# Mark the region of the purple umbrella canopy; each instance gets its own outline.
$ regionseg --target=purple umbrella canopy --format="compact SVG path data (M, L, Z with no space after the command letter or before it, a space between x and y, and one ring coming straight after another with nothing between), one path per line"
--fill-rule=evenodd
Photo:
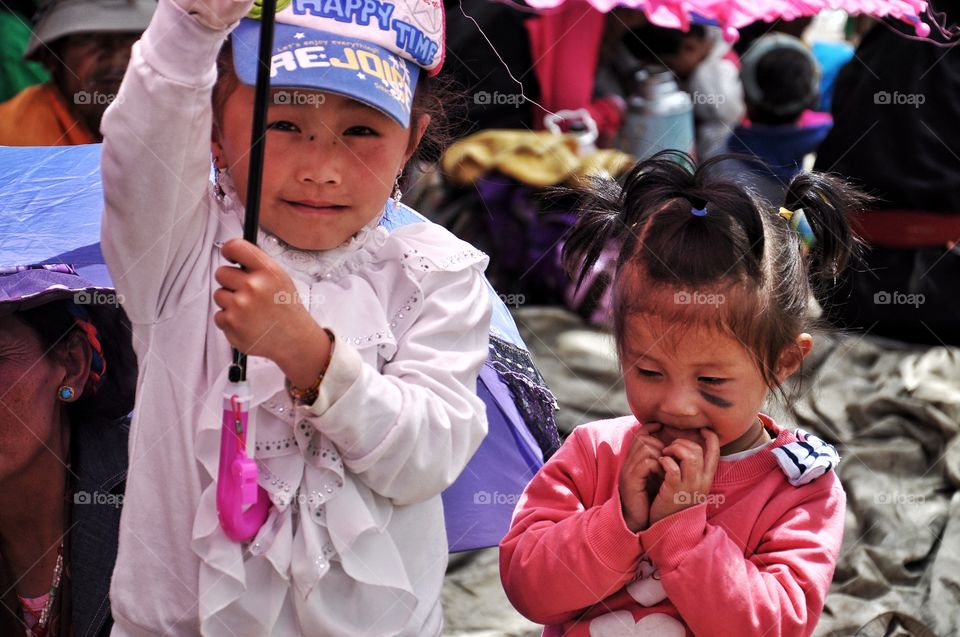
M557 404L535 366L504 303L492 288L488 286L493 307L489 355L478 380L477 393L485 401L490 432L457 480L443 494L448 539L451 552L495 546L507 530L514 507L524 487L560 443L553 415ZM5 176L0 188L0 270L28 264L69 263L88 281L107 290L113 286L98 244L103 203L99 144L68 147L0 147L0 174ZM390 203L381 223L388 231L412 223L431 223L412 209Z

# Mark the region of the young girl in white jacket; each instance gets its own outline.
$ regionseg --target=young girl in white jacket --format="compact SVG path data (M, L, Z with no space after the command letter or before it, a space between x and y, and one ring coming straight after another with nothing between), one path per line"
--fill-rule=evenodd
M278 9L261 200L261 230L257 247L241 238L245 202L259 22L246 17L251 0L161 0L153 21L135 47L121 91L103 120L104 253L131 322L140 366L137 403L130 439L130 469L111 593L116 635L439 635L443 624L439 597L448 556L440 493L456 478L487 432L483 403L475 394L477 376L487 352L490 304L482 273L487 257L434 224L409 224L388 235L379 222L394 209L397 179L431 121L422 107L428 75L439 69L444 52L442 3L429 0L396 3L378 0L280 0ZM219 526L215 504L222 397L233 346L250 355L248 370L258 424L256 455L260 484L271 496L270 515L251 543L232 543ZM209 184L211 149L217 174L216 185Z

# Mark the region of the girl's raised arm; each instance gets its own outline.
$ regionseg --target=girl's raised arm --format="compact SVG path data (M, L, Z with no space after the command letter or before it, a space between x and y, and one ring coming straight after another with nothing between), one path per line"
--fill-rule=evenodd
M104 254L118 291L125 296L125 309L134 322L155 322L172 313L179 293L191 277L203 277L207 270L193 266L204 255L201 246L208 244L218 221L210 212L209 182L212 115L211 93L216 77L216 57L229 29L215 30L200 23L171 0L161 0L151 23L133 49L131 60L117 97L105 114L102 126L104 136L102 167L105 210L101 233Z

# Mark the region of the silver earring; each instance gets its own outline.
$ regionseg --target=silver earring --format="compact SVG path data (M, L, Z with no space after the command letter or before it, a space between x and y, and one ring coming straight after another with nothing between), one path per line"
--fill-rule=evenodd
M58 390L58 397L61 402L72 402L75 395L75 391L73 387L66 385L62 385Z
M402 194L399 183L399 174L395 181L392 192L391 197L395 203L399 204L402 198Z
M215 175L215 194L217 201L223 203L225 196L225 192L222 186L221 180L221 176L225 171L216 166L214 167Z

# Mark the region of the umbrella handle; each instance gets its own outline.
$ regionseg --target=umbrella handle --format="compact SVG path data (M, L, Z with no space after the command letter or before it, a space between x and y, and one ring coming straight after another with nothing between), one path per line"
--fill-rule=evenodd
M247 193L243 234L245 240L256 245L259 225L259 210L262 186L262 176L265 152L265 140L268 105L276 7L277 0L262 0L257 73L254 97ZM246 377L246 355L235 348L233 354L233 369L231 369L230 381L244 381Z
M219 521L226 535L235 542L247 542L253 539L264 523L269 512L270 500L267 492L257 484L258 472L256 462L246 454L247 434L253 435L249 410L252 397L248 384L228 382L224 396L219 465L217 485L217 507Z
M250 159L248 170L248 183L244 225L244 239L256 245L259 222L259 209L264 159L266 124L270 86L270 74L272 63L272 54L276 6L276 0L263 0L259 40L257 74L255 87L251 136Z

